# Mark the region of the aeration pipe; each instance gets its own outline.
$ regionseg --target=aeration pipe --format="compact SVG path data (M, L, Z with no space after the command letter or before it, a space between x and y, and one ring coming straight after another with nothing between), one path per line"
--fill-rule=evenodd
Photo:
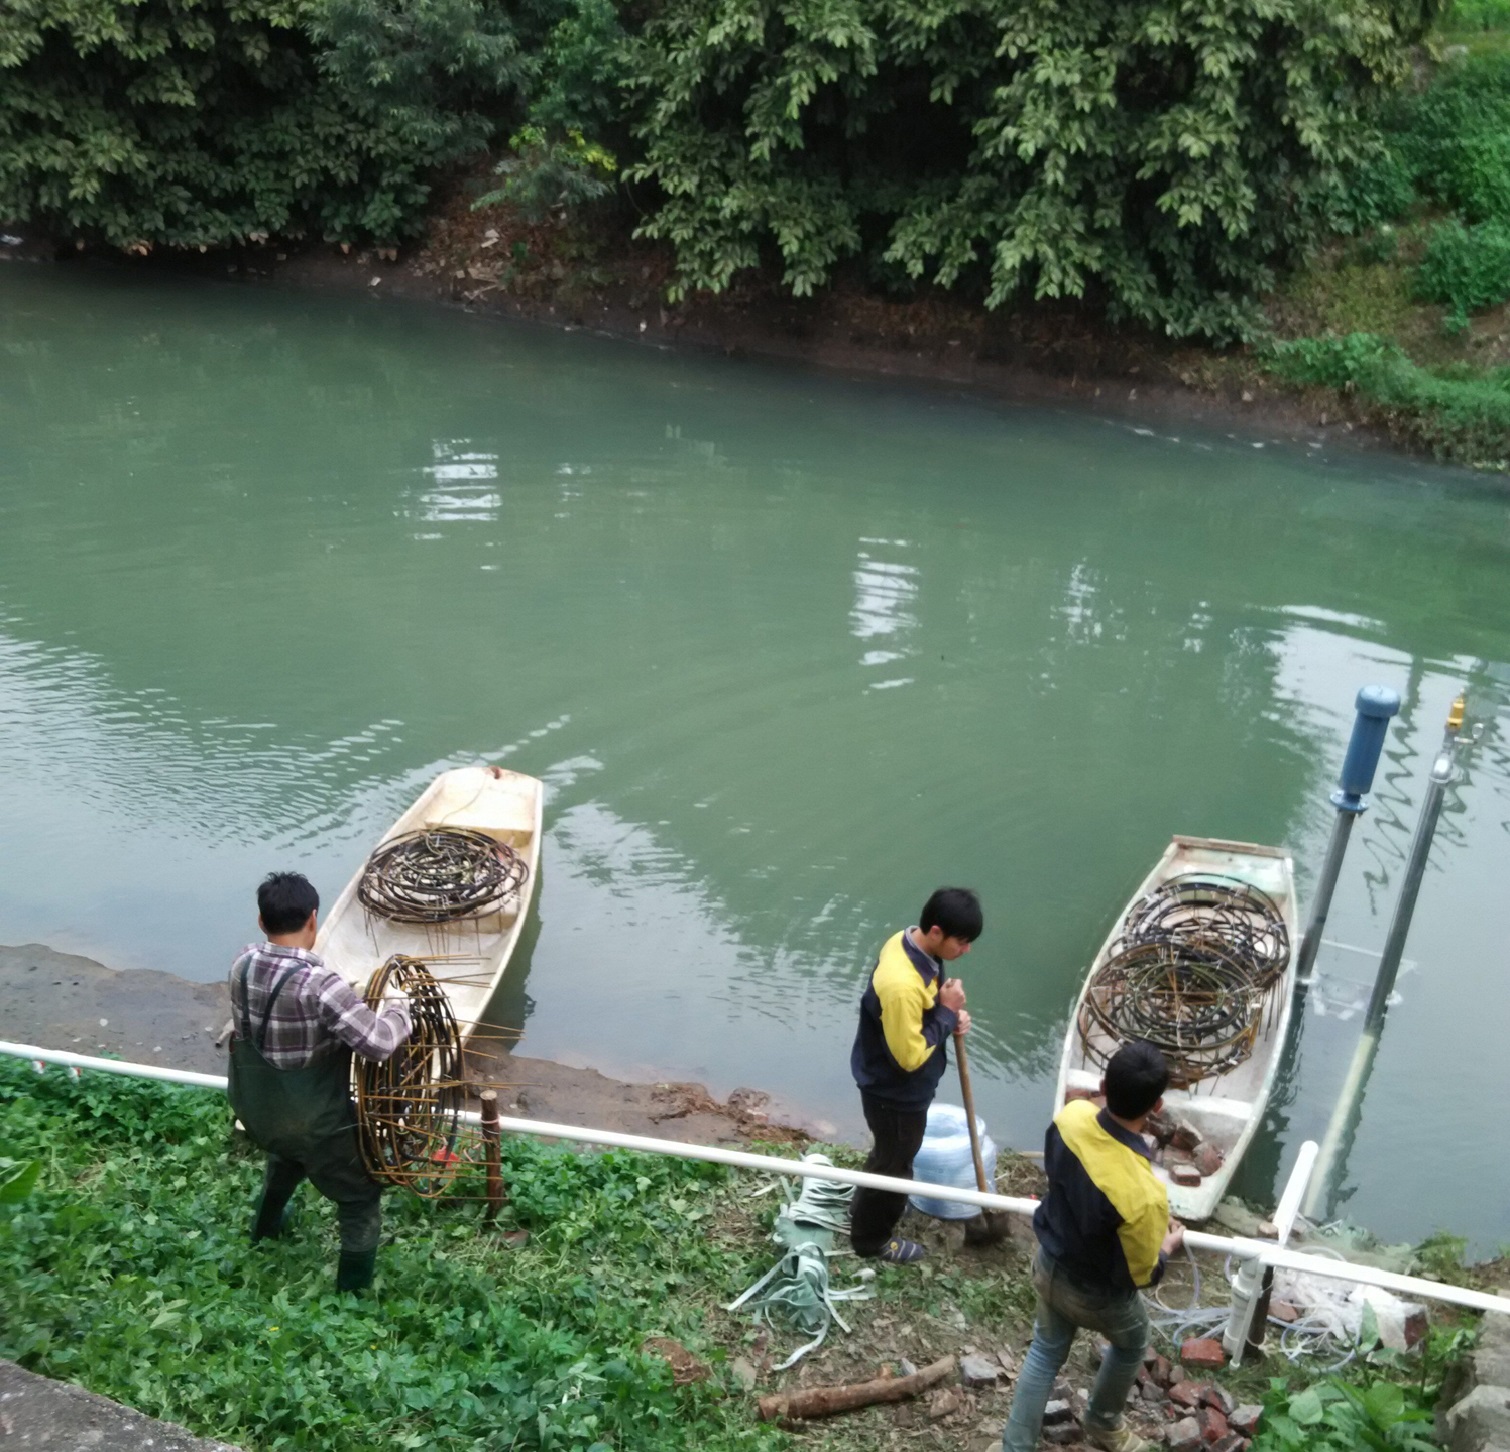
M1030 1216L1040 1203L1035 1199L1009 1196L752 1153L718 1146L706 1146L571 1125L499 1116L498 1126L507 1132L631 1150L757 1171L868 1187L908 1195L913 1194ZM1269 1241L1215 1235L1191 1230L1184 1237L1190 1248L1248 1259L1325 1278L1378 1286L1413 1299L1431 1299L1510 1316L1510 1299L1320 1256L1286 1250ZM48 1063L225 1091L224 1077L92 1057L0 1040L0 1053L42 1064ZM481 1115L468 1112L461 1117L470 1124L481 1124Z
M1327 851L1315 889L1310 917L1297 958L1297 978L1302 994L1309 979L1322 938L1332 898L1354 822L1367 808L1366 795L1371 788L1390 719L1398 713L1401 704L1398 693L1387 687L1374 685L1361 688L1355 700L1356 717L1339 780L1339 789L1329 797L1337 813Z
M1322 1142L1321 1161L1305 1202L1305 1213L1314 1220L1326 1213L1361 1115L1364 1095L1373 1069L1387 1013L1447 788L1453 779L1459 733L1464 722L1465 698L1459 695L1450 708L1440 749L1434 760L1420 814L1407 859L1402 885L1382 952L1361 1035Z

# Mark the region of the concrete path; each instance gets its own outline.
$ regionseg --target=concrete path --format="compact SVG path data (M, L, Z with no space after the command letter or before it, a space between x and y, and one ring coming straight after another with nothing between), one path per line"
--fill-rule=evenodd
M22 1449L50 1449L54 1452L171 1452L237 1452L230 1444L197 1438L178 1426L157 1420L75 1386L37 1376L8 1361L0 1360L0 1447L6 1452Z

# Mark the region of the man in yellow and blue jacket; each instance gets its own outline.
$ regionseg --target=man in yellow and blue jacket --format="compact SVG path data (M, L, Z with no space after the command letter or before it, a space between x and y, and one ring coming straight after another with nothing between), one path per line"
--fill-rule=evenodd
M964 989L957 979L944 977L944 964L965 955L982 930L983 916L977 896L966 888L940 888L929 897L916 926L897 933L883 945L861 999L858 1030L851 1053L851 1066L874 1143L864 1168L873 1173L908 1179L925 1133L927 1112L948 1062L946 1045L951 1034L969 1031ZM926 1254L922 1245L893 1233L906 1205L906 1195L857 1187L851 1206L851 1241L856 1254L902 1265L919 1260Z
M1159 1108L1170 1075L1163 1054L1152 1044L1137 1042L1120 1047L1108 1062L1102 1084L1105 1108L1083 1099L1067 1102L1045 1136L1045 1168L1050 1187L1033 1220L1040 1247L1032 1269L1038 1299L1032 1343L1025 1358L1002 1441L1004 1452L1033 1452L1041 1432L1044 1409L1079 1327L1098 1330L1110 1343L1092 1391L1084 1427L1085 1440L1106 1452L1152 1452L1152 1445L1124 1426L1121 1412L1151 1339L1149 1321L1140 1291L1161 1281L1168 1256L1180 1248L1184 1228L1170 1219L1166 1187L1154 1176L1142 1131L1148 1115Z

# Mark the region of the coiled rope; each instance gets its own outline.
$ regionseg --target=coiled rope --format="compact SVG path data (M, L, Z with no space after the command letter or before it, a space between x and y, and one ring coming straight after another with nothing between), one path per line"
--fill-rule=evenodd
M361 1151L368 1170L379 1182L405 1186L428 1198L442 1194L457 1164L456 1142L465 1096L462 1037L447 995L422 960L395 954L371 976L364 998L374 1010L396 991L408 996L413 1029L410 1039L385 1061L353 1060L354 1091Z
M852 1186L810 1179L794 1199L785 1185L788 1200L778 1214L772 1238L786 1250L775 1266L725 1309L731 1312L747 1306L773 1329L793 1329L812 1338L794 1351L775 1371L786 1370L824 1342L831 1324L836 1324L847 1333L850 1329L837 1309L835 1302L873 1298L874 1291L867 1283L839 1290L831 1289L828 1263L835 1233L847 1228ZM806 1162L828 1165L832 1161L817 1152L802 1156Z

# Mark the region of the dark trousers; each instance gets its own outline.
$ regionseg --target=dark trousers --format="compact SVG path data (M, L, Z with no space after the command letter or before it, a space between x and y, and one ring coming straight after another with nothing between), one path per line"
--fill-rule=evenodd
M912 1178L913 1160L923 1141L926 1125L927 1109L905 1110L877 1102L861 1091L863 1113L875 1141L863 1168L868 1172L901 1178ZM851 1204L851 1243L857 1255L864 1257L876 1256L884 1249L904 1211L907 1195L857 1186Z
M376 1251L381 1235L381 1186L370 1177L361 1159L354 1130L347 1136L335 1136L313 1147L300 1161L268 1153L262 1196L253 1230L254 1239L277 1233L284 1209L306 1176L321 1195L336 1205L342 1253L364 1253Z

